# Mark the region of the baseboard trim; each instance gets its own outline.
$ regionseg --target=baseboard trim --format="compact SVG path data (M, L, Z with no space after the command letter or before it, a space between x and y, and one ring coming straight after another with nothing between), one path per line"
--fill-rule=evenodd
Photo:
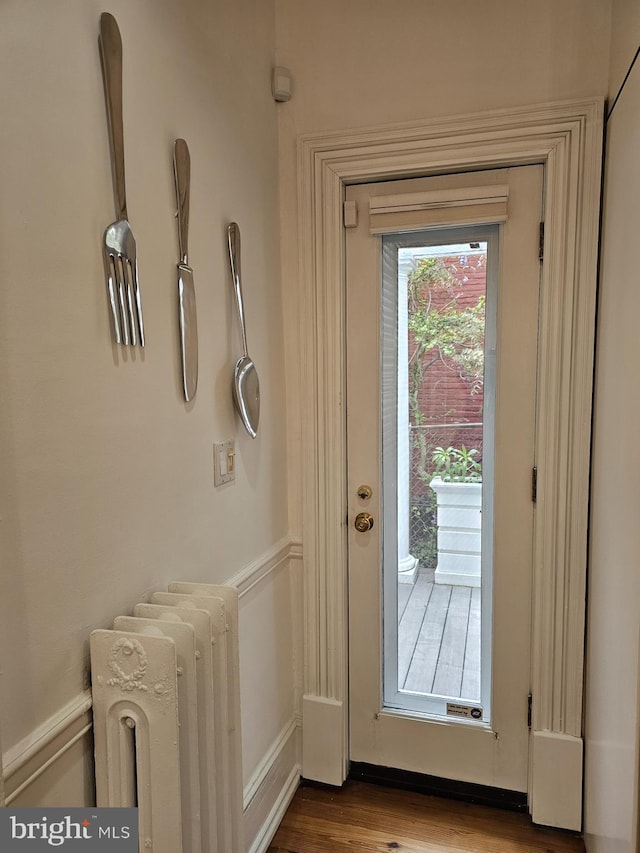
M250 806L251 802L271 771L288 744L289 740L297 734L298 724L298 719L294 716L283 728L258 765L244 789L243 802L245 811Z
M265 853L269 846L300 784L300 766L292 769L287 781L256 838L248 849L248 853Z
M527 812L527 797L526 793L432 776L415 772L378 766L362 762L351 762L348 778L391 787L473 803L491 806L511 811Z
M265 853L299 785L301 773L300 756L300 728L299 721L295 716L285 726L261 761L244 790L244 822L248 853Z

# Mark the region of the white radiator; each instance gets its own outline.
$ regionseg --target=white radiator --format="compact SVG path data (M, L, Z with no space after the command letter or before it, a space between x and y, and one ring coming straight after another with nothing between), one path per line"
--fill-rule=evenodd
M139 806L140 853L243 853L242 820L243 809L237 590L210 584L172 583L167 593L156 592L149 603L136 604L133 616L116 617L112 630L98 630L91 634L91 656L97 799L97 806Z

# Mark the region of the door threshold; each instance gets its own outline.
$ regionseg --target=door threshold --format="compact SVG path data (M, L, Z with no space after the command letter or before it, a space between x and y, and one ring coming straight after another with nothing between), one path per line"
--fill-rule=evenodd
M431 795L518 812L528 813L526 793L428 775L412 771L378 766L363 762L351 762L348 777L350 779Z

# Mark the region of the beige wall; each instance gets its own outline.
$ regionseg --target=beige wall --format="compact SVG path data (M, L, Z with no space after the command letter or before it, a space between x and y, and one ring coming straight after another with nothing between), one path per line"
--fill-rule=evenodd
M631 853L635 851L638 792L638 698L640 573L638 569L640 530L638 525L640 452L638 437L640 406L637 377L640 354L638 331L640 299L635 248L640 230L640 163L637 152L640 135L640 64L636 63L609 121L607 131L595 399L589 593L586 714L585 835L589 853ZM636 3L614 0L610 100L616 95L640 41L640 9Z
M612 15L612 32L610 58L609 94L610 104L618 93L639 45L640 39L640 4L635 0L613 0Z
M5 0L0 7L1 120L0 127L0 470L0 558L2 562L0 605L0 725L5 753L11 754L87 687L87 636L173 578L223 582L287 538L286 433L282 312L279 273L277 112L269 86L275 46L274 3L267 0L114 0L108 5L120 24L124 47L125 138L129 215L137 241L147 340L145 351L112 346L101 253L101 237L114 212L97 34L103 3L96 0ZM249 733L245 779L293 712L289 584L280 570L251 594L251 631L243 639L243 706ZM175 272L177 249L171 144L178 135L188 140L192 161L190 259L195 271L200 347L199 389L194 405L183 404L180 379ZM260 373L263 406L259 436L252 442L234 413L231 395L232 370L240 349L225 250L226 224L233 218L242 228L242 261L250 350ZM236 484L213 488L212 442L235 437L237 453ZM275 686L264 687L272 667Z
M609 0L540 0L534 4L521 0L430 0L398 0L389 3L366 0L276 0L278 62L291 69L294 81L293 99L279 107L281 216L283 281L286 292L285 318L288 331L288 394L291 416L289 425L291 513L292 530L300 532L300 421L297 403L300 378L296 369L300 343L294 332L297 327L296 138L300 134L475 112L606 93L611 6Z

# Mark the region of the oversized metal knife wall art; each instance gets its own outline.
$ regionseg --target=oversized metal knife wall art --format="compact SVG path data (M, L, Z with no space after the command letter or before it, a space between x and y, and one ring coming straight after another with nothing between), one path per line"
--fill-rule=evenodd
M188 265L188 241L190 182L190 153L185 139L176 139L174 146L174 169L177 204L178 237L180 261L177 266L180 341L184 398L188 403L195 397L198 375L198 345L195 293L192 268Z

